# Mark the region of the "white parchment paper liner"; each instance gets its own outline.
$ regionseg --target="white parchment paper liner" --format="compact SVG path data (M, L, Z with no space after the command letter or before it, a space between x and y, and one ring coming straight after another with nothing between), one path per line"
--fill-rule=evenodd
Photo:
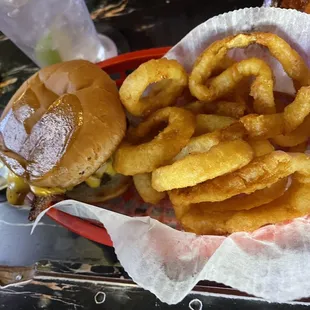
M203 279L216 281L256 296L272 301L282 302L310 296L310 219L302 218L280 225L272 225L262 228L254 233L235 233L226 238L214 236L200 236L175 230L149 217L138 217L134 218L71 200L58 203L55 207L73 215L100 221L107 229L113 242L119 260L133 280L142 287L151 291L161 300L169 304L174 304L182 300L198 281ZM296 11L271 8L251 8L232 12L212 18L194 29L180 42L168 52L167 57L176 59L190 71L196 57L211 43L228 35L244 32L260 31L276 33L285 39L305 57L310 51L310 16ZM279 64L273 59L264 48L253 46L244 51L233 51L232 56L239 59L253 54L269 61L275 72L278 91L293 92L292 83L288 79Z

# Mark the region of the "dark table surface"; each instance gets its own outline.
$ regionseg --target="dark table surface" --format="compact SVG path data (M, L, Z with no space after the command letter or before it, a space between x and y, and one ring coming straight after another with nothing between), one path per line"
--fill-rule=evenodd
M193 293L177 306L170 307L158 301L152 294L141 289L128 282L120 284L107 281L105 277L119 279L128 278L118 263L113 249L90 241L71 232L45 217L30 237L31 224L27 219L28 210L15 208L3 204L1 208L0 217L0 265L17 266L29 266L41 260L48 260L75 263L75 268L70 268L70 273L79 275L81 269L86 270L92 269L92 275L98 275L98 284L93 278L87 282L77 285L76 279L62 279L63 275L57 280L42 280L38 275L38 282L0 290L0 308L11 309L80 309L153 309L274 309L305 308L300 304L276 305L253 299L235 298L214 294ZM98 31L111 37L117 45L119 53L154 47L174 45L187 33L193 28L207 19L217 14L240 8L261 5L262 0L221 0L217 1L197 0L88 0L87 4ZM0 33L0 106L5 106L9 99L21 83L38 69L10 40ZM106 300L103 304L95 302L94 297L100 290L106 294ZM188 304L196 297L203 303L203 307L196 303ZM56 264L59 272L63 273L64 268L59 268L58 263L52 262L52 266ZM5 200L4 193L0 193L0 199Z

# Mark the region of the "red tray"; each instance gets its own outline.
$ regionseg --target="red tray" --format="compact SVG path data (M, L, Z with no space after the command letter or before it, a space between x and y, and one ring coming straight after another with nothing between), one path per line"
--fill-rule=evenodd
M135 69L141 64L151 59L161 58L170 48L168 47L163 47L161 48L157 48L127 53L101 62L96 64L102 69L109 74L116 82L118 86L120 86L128 74ZM112 240L104 227L99 226L95 224L55 209L52 209L47 212L48 216L61 225L73 232L86 238L104 245L113 246Z

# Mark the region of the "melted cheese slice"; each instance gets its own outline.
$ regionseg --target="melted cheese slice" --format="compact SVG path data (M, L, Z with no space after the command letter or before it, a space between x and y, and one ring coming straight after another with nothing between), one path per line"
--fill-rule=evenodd
M88 186L92 188L96 188L100 186L102 177L105 173L111 176L114 176L116 173L112 165L112 160L110 159L104 164L92 175L87 179L86 178L85 182Z
M33 193L37 196L48 196L53 195L62 194L66 192L66 189L58 188L46 188L38 187L30 185L30 188Z
M19 205L23 204L25 196L31 191L37 196L44 196L64 194L66 190L70 190L73 188L67 189L57 188L45 188L29 185L23 178L18 176L11 172L9 172L8 177L7 199L10 204L15 205ZM84 181L88 186L92 188L96 188L100 186L102 177L105 173L113 177L116 173L112 165L112 160L109 160L103 165L92 175Z
M6 194L8 202L13 205L19 205L23 204L24 200L25 197L30 190L29 185L27 184L23 178L17 176L11 172L10 173L9 171L7 180L8 184Z

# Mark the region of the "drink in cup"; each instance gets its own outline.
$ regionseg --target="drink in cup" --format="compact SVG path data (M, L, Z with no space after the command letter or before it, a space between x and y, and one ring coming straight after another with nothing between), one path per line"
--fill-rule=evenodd
M92 62L97 62L116 55L117 54L114 42L105 36L100 40L97 33L86 6L84 0L0 0L0 30L40 67L46 66L55 63L75 59L86 59Z

